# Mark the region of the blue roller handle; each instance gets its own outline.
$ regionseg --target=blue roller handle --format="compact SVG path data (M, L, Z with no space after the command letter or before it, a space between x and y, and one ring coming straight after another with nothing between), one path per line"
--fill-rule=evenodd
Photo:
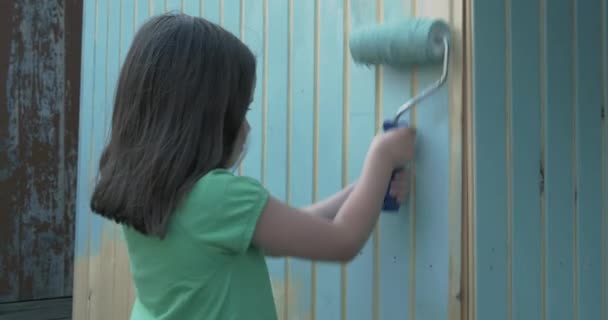
M392 181L396 174L403 170L403 168L399 168L392 171L390 182L385 194L382 210L385 211L398 211L401 205L398 203L396 198L391 196L389 192L391 187ZM401 121L396 123L392 119L388 120L385 120L383 124L383 129L385 132L392 129L396 128L407 127L408 123L405 121Z

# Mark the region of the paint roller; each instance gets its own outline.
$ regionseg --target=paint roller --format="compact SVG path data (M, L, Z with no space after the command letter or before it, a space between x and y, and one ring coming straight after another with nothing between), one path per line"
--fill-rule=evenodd
M408 68L415 65L419 66L443 63L442 75L438 80L404 103L398 110L394 118L385 120L382 125L384 131L409 125L404 121L400 121L400 117L414 105L430 95L446 82L448 69L450 34L449 26L442 20L426 18L405 18L380 24L364 26L353 31L350 36L349 43L351 55L356 63L366 65L385 65L394 67L399 69ZM389 194L390 183L385 194L382 211L398 211L400 206L396 199ZM392 173L391 181L395 174L404 169L400 168Z

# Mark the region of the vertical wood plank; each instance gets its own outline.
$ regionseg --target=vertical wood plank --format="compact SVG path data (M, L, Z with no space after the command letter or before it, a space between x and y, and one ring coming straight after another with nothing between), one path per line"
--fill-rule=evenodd
M418 145L416 160L416 211L415 215L416 243L415 277L416 281L416 300L415 319L448 319L449 257L449 220L450 208L449 204L450 184L450 109L455 106L450 105L448 85L444 85L441 89L418 104L416 108L416 121ZM418 2L415 16L441 18L449 22L449 4L444 1L432 3L428 2ZM441 63L432 65L419 64L417 68L417 93L427 87L440 78L442 67Z
M577 257L578 311L578 319L598 319L601 315L601 287L602 271L601 256L602 188L601 171L602 167L601 154L598 150L602 140L601 121L601 108L602 103L600 42L601 36L601 9L600 0L577 0L575 4L575 46L576 72L575 76L576 120L576 147L577 157L576 168L577 176L576 187L577 239L578 253Z
M101 142L104 148L106 143L109 139L113 107L113 100L120 64L120 52L123 34L122 33L122 8L119 0L109 0L108 5L108 13L112 13L108 19L106 75L105 80L107 82L105 95L107 98L107 103L104 107L104 138ZM108 255L100 257L104 264L99 268L109 270L108 278L102 279L110 285L109 299L104 301L103 314L108 315L114 319L120 318L125 309L121 304L121 297L123 302L125 300L120 293L127 292L128 286L128 282L122 285L118 282L125 279L119 279L117 271L121 260L116 256L119 234L113 222L103 219L104 229L107 229L108 238L106 244L108 247Z
M374 69L357 65L349 55L350 72L349 107L350 112L349 117L350 126L348 136L349 149L348 160L348 178L350 182L358 178L371 141L376 131L374 103ZM347 268L347 284L346 311L345 318L351 320L366 320L373 319L372 305L373 299L373 240L369 239L355 260L350 263ZM354 30L359 27L375 23L376 7L375 2L364 0L350 0L350 29Z
M90 213L88 197L91 191L91 187L88 176L92 170L92 152L93 138L92 134L94 110L94 101L93 97L95 82L94 73L96 53L95 38L89 35L96 35L96 23L95 16L96 4L91 1L85 1L83 8L82 67L80 102L81 111L79 116L80 120L78 156L78 180L76 194L75 243L74 263L73 318L87 320L89 316L90 303L89 299L89 278L88 274L89 268L89 219Z
M313 127L314 123L313 108L314 71L310 64L314 59L314 35L312 31L314 27L315 5L313 1L303 1L291 0L293 8L292 52L290 59L292 69L291 90L292 109L291 126L292 133L290 142L292 154L290 160L291 171L290 182L291 205L298 207L303 207L312 203L313 177ZM311 262L303 259L289 259L289 289L287 303L289 310L290 319L310 319L313 295L311 284Z
M235 36L240 38L240 0L224 0L223 7L224 7L223 14L223 24L224 28L230 32Z
M464 70L463 110L464 116L462 124L464 137L463 146L463 183L462 230L462 257L463 261L462 294L462 300L463 306L462 319L476 320L477 287L476 282L477 267L476 258L476 223L477 217L475 188L476 164L476 146L474 142L476 135L474 108L476 102L474 96L474 75L475 39L473 35L475 22L473 4L473 0L463 0L464 9L463 20L464 18L463 50L465 56L463 60Z
M320 2L319 41L319 65L320 69L318 86L319 86L319 151L318 182L318 195L320 200L332 195L341 189L342 155L340 146L343 142L342 131L342 111L343 101L342 97L343 81L343 2L339 0L326 0ZM320 320L341 318L340 295L340 266L333 263L317 263L316 317Z
M92 192L105 137L105 112L108 101L106 87L107 50L108 44L108 8L109 0L97 0L95 12L96 30L95 37L96 41L95 46L96 53L94 74L90 75L95 78L95 85L93 95L94 110L92 131L93 135L91 165L91 170L89 174L90 192ZM89 240L89 268L88 272L89 282L89 293L90 306L88 313L89 319L99 319L103 315L104 301L111 300L111 282L108 281L107 274L111 270L100 263L100 256L106 257L108 246L104 246L107 240L107 234L103 234L104 221L100 216L90 213L88 234ZM91 193L88 193L85 199L88 205Z
M267 66L268 74L267 82L268 86L267 123L267 156L264 163L265 169L265 185L274 196L281 200L286 201L286 192L287 174L286 170L287 156L287 97L288 21L287 16L288 10L287 1L269 0L267 9L265 13L268 23L266 33L268 50L266 54L269 62ZM285 258L267 258L278 314L282 318L285 302L285 285L284 280Z
M131 276L130 267L130 263L126 246L123 236L121 227L118 225L114 225L115 258L116 267L115 267L114 290L113 294L114 300L113 307L115 311L115 315L114 319L129 319L134 297L134 285ZM120 34L119 55L116 68L118 73L115 74L111 83L115 92L119 74L133 38L135 30L135 6L133 1L126 1L122 0L120 3Z
M464 314L466 299L466 278L463 269L467 256L463 256L464 238L469 235L463 234L463 223L468 222L463 215L468 214L466 208L466 195L464 179L466 163L464 161L471 158L466 157L464 145L466 136L464 109L471 99L465 91L469 84L466 82L471 70L465 61L470 53L467 47L470 39L466 33L467 16L465 14L467 0L445 1L446 12L442 14L441 5L437 10L439 16L448 20L451 26L451 42L449 68L450 81L448 83L449 145L449 161L448 230L448 299L447 308L449 320L469 319L468 315Z
M474 89L475 152L476 174L475 179L476 235L477 273L476 278L477 306L476 315L477 319L507 320L507 235L505 226L507 225L507 209L506 145L505 140L506 130L505 107L506 95L505 70L506 52L504 1L475 1L473 4L475 27L473 31L475 64L474 69Z
M135 9L135 25L136 29L140 29L139 28L148 18L150 14L151 8L151 0L135 0L134 3L136 8Z
M203 9L203 17L208 20L214 23L219 24L221 19L220 16L220 2L224 0L204 0Z
M264 36L263 25L264 15L262 2L257 1L245 0L245 7L246 14L245 21L245 41L256 57L256 87L254 93L253 100L250 106L250 110L247 114L247 118L251 128L249 136L249 141L250 145L247 156L243 160L243 174L254 178L260 180L262 179L262 162L263 138L262 134L263 126L263 87L265 83L264 62ZM207 19L208 12L208 1L205 1L204 14Z
M201 7L202 1L200 0L181 0L184 2L183 5L183 10L186 14L194 16L200 16L201 11Z
M511 0L510 30L511 42L510 54L511 80L510 88L511 114L510 128L511 142L511 154L509 155L511 164L512 226L512 319L539 319L541 315L541 213L540 182L541 146L540 135L541 131L540 96L540 54L539 1Z
M545 148L546 160L544 176L547 235L547 252L546 311L547 319L565 320L574 318L573 307L573 231L572 224L574 209L573 153L574 155L572 108L574 103L572 61L573 63L573 51L572 42L565 39L573 39L573 24L570 1L566 0L546 1L545 14L546 49L545 66L546 97L545 126Z
M412 193L407 203L403 204L398 212L382 212L378 223L379 287L379 319L394 319L406 316L409 320L414 306L412 299L415 293L415 286L410 276L413 268L416 254L412 241L415 231L412 227L414 212L410 210L410 205L416 194ZM406 70L399 70L383 64L381 83L381 113L379 123L386 119L393 119L398 109L410 96L412 89L411 74ZM382 4L382 22L413 16L412 7L412 1L384 0ZM411 121L411 111L401 117L402 121ZM415 122L409 125L415 126Z
M151 1L150 6L151 11L150 16L154 16L165 13L166 11L166 1L168 0L149 0Z
M169 12L182 12L183 10L182 5L182 1L184 0L164 0L166 1L165 3L166 11Z
M602 154L603 158L602 163L603 170L602 179L602 197L603 201L602 214L603 219L602 226L602 273L603 277L602 282L602 319L608 319L608 228L608 125L606 115L608 104L608 13L608 1L602 0L602 12L601 16L602 26L601 44L602 56L602 97L602 123L603 133Z

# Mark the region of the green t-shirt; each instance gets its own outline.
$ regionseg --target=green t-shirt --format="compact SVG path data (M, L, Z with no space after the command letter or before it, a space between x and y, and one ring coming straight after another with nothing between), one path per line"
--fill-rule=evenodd
M145 236L127 227L123 228L128 250L137 297L131 315L131 320L178 320L197 319L214 320L260 319L269 320L277 319L268 272L263 252L250 244L257 221L265 206L269 194L258 182L251 178L236 176L226 170L214 170L199 180L171 219L167 235L163 240Z

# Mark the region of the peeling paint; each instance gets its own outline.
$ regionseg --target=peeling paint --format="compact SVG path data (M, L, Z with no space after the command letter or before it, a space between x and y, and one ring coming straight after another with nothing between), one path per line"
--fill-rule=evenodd
M78 82L79 76L79 66L74 68L70 59L74 54L68 52L69 48L79 51L80 31L66 38L66 22L75 17L67 18L66 12L79 15L77 1L51 1L13 0L8 2L9 10L0 10L0 19L7 19L6 28L0 29L0 74L5 74L0 85L0 118L5 117L6 121L0 123L0 192L5 200L1 208L0 241L5 245L0 250L0 302L70 295L72 286L73 228L78 122L78 92L68 90L68 78Z

